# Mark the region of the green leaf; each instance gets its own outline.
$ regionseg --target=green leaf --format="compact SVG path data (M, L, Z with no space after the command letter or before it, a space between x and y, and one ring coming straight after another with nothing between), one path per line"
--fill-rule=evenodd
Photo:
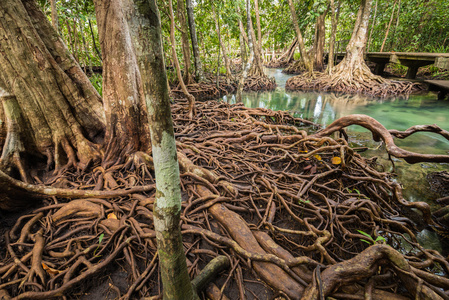
M372 243L369 241L362 239L360 239L361 241L371 245Z
M100 235L99 238L99 243L100 245L104 237L104 233Z
M363 231L359 230L357 230L358 232L372 240L374 239L367 233Z

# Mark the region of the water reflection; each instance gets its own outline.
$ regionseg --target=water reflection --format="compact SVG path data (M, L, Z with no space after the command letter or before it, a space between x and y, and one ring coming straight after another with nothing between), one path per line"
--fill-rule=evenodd
M434 94L409 96L409 99L377 99L359 95L344 95L332 93L300 92L285 92L281 87L272 92L256 92L244 93L242 99L245 106L269 108L275 110L287 110L293 112L295 116L307 119L319 124L328 125L337 118L351 114L365 114L373 117L388 129L405 130L412 126L422 124L432 124L437 123L442 129L449 129L449 101L438 101ZM407 150L424 153L446 154L449 149L449 141L438 135L430 133L420 133L409 137L405 140L397 141L398 145ZM356 132L368 132L360 126L351 126L348 130ZM235 103L235 97L225 97L231 103Z

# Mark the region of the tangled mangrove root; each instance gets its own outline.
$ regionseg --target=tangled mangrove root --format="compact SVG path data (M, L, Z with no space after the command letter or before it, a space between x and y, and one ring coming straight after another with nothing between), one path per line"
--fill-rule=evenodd
M196 100L210 100L217 99L225 95L236 92L238 82L234 79L228 84L223 76L220 77L218 88L216 82L216 77L210 76L207 82L188 84L186 87L190 94L194 96ZM277 85L274 78L270 78L266 76L248 76L244 83L243 91L270 91L275 89ZM184 99L185 97L183 91L175 87L171 87L171 96L175 99Z
M291 91L300 90L307 91L312 90L329 91L347 93L359 93L379 97L393 96L403 94L409 94L423 89L419 84L405 81L397 81L383 78L373 74L365 64L363 67L357 69L352 73L348 70L341 68L336 72L331 75L324 73L316 72L311 76L306 73L288 79L286 83L286 89Z
M286 67L283 71L282 69L282 73L289 74L301 74L305 72L306 70L306 69L303 62L300 60L296 60L298 61L294 61L288 65Z
M449 261L436 251L424 249L416 240L415 222L404 216L413 207L422 212L424 221L434 226L428 205L420 202L409 203L402 197L400 185L391 179L391 175L378 169L374 160L361 157L341 138L332 139L325 130L309 135L307 131L316 125L280 111L246 108L241 105L229 105L222 102L196 102L196 116L191 120L183 104L178 102L172 106L180 167L183 196L182 231L190 275L194 279L214 257L226 255L231 264L203 293L212 299L268 299L278 297L289 299L322 299L328 296L339 299L447 299L449 290ZM68 202L67 198L54 196L45 200L45 205L19 218L6 234L0 249L0 295L8 295L17 299L47 299L69 295L74 298L100 290L104 298L135 299L145 297L161 297L161 291L153 220L154 188L108 199L93 196ZM91 173L65 172L56 181L88 190L121 190L137 186L154 184L150 160L132 160L123 164L94 168Z

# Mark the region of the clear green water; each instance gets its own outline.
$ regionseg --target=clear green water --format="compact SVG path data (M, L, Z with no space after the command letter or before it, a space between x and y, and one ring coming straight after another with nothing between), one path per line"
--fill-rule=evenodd
M340 117L352 114L366 114L376 119L388 129L406 130L413 125L436 124L445 130L449 130L449 101L438 101L436 94L413 95L408 98L379 99L358 95L339 95L332 93L304 92L285 92L285 82L292 76L281 73L281 69L266 69L266 73L271 77L275 77L278 87L274 92L257 92L245 93L241 96L246 107L261 107L276 110L291 111L295 116L307 119L322 125L328 125ZM426 201L435 208L434 200L440 196L431 192L425 176L431 172L445 170L449 170L449 164L422 163L410 165L400 160L394 159L397 178L404 186L404 196L410 201ZM396 139L395 141L398 146L410 151L421 153L449 154L449 141L438 135L430 133L417 133L403 140ZM383 148L376 149L379 144L372 141L371 134L365 129L359 126L353 125L348 128L348 134L351 142L361 146L366 146L370 148L364 155L371 156L378 156L380 161L388 170L393 171L393 167ZM433 232L422 230L418 236L425 247L441 251L441 246ZM234 103L236 98L232 95L223 97L226 102Z

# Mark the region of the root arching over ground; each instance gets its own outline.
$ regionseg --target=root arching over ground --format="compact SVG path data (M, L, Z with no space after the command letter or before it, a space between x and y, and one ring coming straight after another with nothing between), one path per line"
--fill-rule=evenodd
M221 292L230 299L269 299L278 296L285 299L322 299L328 296L339 299L447 299L449 288L449 262L439 252L422 248L416 241L414 222L403 215L410 208L419 209L428 225L435 227L427 204L418 202L410 203L403 198L400 185L378 167L373 159L363 158L349 147L345 139L328 137L330 131L343 129L349 122L342 122L329 126L332 130L307 133L315 126L311 122L293 117L286 113L259 108L255 109L213 101L196 103L196 116L191 120L186 109L187 101L172 105L174 119L183 193L182 227L184 244L191 277L195 278L208 262L218 255L230 257L231 266L201 293L212 299L219 299ZM0 295L8 295L16 299L48 299L60 297L74 298L101 292L103 298L137 299L143 297L161 297L161 290L152 211L155 191L150 159L142 154L133 156L118 165L93 166L91 172L65 171L53 182L93 193L69 202L66 194L53 194L45 200L44 205L18 218L0 241ZM374 133L387 142L392 133L376 125ZM411 250L405 253L399 252L405 242ZM129 189L129 194L112 193ZM137 190L136 186L146 186L145 191ZM95 190L111 194L101 196Z

